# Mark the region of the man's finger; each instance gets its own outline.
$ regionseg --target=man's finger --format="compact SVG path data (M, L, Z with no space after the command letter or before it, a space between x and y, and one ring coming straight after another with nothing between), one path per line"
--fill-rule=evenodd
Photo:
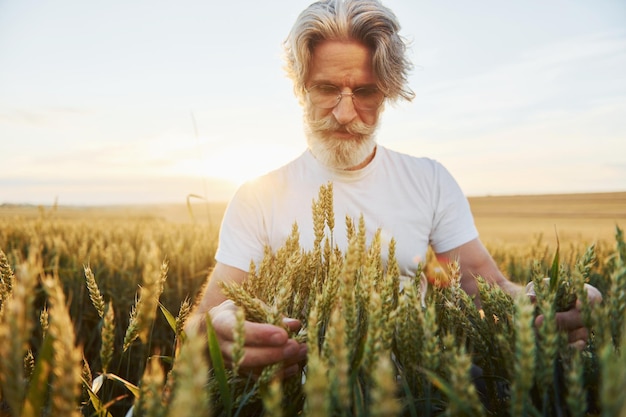
M240 365L242 369L249 369L262 368L268 365L280 362L284 362L288 366L300 363L306 358L306 345L304 348L294 340L289 340L284 346L278 347L246 347L242 363Z
M583 321L581 315L579 311L575 309L570 310L556 313L555 317L558 329L568 331L582 327L583 327ZM535 317L535 327L541 327L546 317L542 314Z
M563 330L568 331L580 328L584 326L582 315L578 308L573 308L566 311L556 313L557 328Z
M575 343L579 341L581 341L586 344L587 339L588 341L589 333L586 327L582 327L568 331L568 339L569 343Z
M569 346L579 351L580 351L584 350L587 345L586 341L580 340L578 340L574 342L569 344Z
M591 304L601 303L603 298L601 292L595 287L589 284L584 284L584 287L587 293L588 298Z
M301 371L301 367L298 365L285 365L281 369L276 372L275 376L280 379L285 379L297 375ZM240 368L239 374L244 376L249 375L253 380L257 380L260 376L265 368L266 367L257 367L253 368Z
M245 344L248 346L281 346L285 344L289 338L286 330L280 327L263 323L255 323L247 321L244 324L244 332ZM210 313L213 326L219 338L224 341L233 341L233 335L237 320L236 317L236 307L232 301L227 301L212 309Z
M297 331L301 328L302 324L299 320L287 317L284 317L282 320L283 324L292 332L296 332Z
M280 347L286 344L289 339L288 333L284 328L276 326L270 324L249 322L247 320L244 325L245 339L245 346L257 346L262 347L267 346L276 347Z

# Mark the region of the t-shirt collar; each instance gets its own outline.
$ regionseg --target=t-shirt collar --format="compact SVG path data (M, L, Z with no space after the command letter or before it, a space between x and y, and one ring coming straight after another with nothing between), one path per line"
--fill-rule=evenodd
M355 170L348 170L338 169L326 166L317 160L308 148L306 152L306 158L308 158L317 171L329 179L327 180L349 182L356 181L363 178L375 169L381 159L379 155L382 150L381 145L376 145L374 157L372 159L365 167Z

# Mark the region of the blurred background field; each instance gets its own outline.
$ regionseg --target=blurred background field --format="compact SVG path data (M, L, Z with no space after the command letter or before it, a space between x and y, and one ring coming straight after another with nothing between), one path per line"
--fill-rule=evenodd
M531 195L468 197L482 240L488 245L523 245L531 243L540 238L549 242L556 242L557 233L561 242L566 244L571 241L587 244L602 240L613 240L616 225L624 226L626 222L626 192L604 193ZM131 219L162 220L178 224L195 223L218 228L227 203L215 202L208 203L196 202L190 205L184 204L97 206L90 207L70 206L60 206L55 209L55 218L110 219ZM38 217L42 210L50 211L52 207L25 206L5 204L0 206L0 217Z
M613 239L616 225L623 227L626 223L626 192L607 193L501 196L478 197L468 198L482 239L487 245L509 244L514 245L527 244L540 238L547 242L556 242L557 234L561 244L567 244L574 241L585 244L590 244L597 241Z

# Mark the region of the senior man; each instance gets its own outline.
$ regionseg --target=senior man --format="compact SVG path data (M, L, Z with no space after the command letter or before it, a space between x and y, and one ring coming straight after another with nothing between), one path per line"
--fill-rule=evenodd
M215 267L188 326L205 328L206 312L210 314L226 363L230 362L235 322L235 307L221 292L219 281L243 282L247 277L251 259L258 265L266 246L276 249L283 245L295 221L299 226L301 247L312 250L314 240L310 204L317 196L321 185L333 182L334 210L338 225L346 215L356 219L363 214L369 240L381 228L383 237L396 239L396 254L402 276L413 277L430 244L440 260L456 260L460 264L462 289L474 297L477 293L476 275L514 295L524 289L504 276L479 239L467 199L449 172L439 163L431 159L403 154L377 144L375 134L385 103L414 98L407 79L411 68L397 18L392 11L376 0L324 0L312 4L301 13L285 42L287 70L304 113L304 123L308 147L299 157L284 166L240 187L227 208L221 227ZM283 328L266 324L245 322L245 355L239 371L257 374L268 364L283 362L283 377L296 374L307 353L307 346L290 339ZM580 309L576 308L556 314L559 327L568 332L570 343L584 347L588 334L582 323ZM335 242L343 251L348 246L344 235L336 234ZM587 293L592 301L601 300L601 294L590 286ZM296 319L284 318L285 325L294 330L301 325Z

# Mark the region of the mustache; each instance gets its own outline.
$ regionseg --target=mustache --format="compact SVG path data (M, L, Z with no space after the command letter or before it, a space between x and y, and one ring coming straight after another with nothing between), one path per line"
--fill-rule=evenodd
M309 126L312 131L321 133L346 132L354 135L365 136L372 135L377 127L368 125L362 122L356 121L345 125L339 124L332 115L317 120L313 120L309 117L307 121Z

